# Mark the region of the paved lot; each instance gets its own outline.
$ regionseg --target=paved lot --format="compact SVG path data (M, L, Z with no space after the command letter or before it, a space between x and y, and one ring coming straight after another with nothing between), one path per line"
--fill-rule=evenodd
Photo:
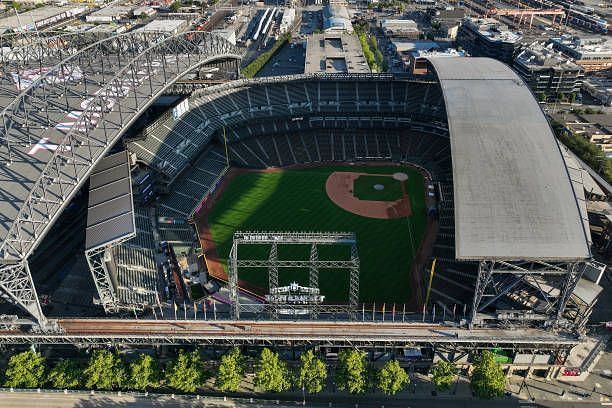
M273 56L257 75L257 77L267 76L286 75L300 74L304 73L305 49L300 43L293 43L289 44L285 44L274 57Z

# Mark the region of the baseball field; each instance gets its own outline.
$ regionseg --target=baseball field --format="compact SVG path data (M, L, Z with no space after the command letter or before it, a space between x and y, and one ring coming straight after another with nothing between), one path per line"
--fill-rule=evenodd
M360 262L360 301L367 303L407 303L411 296L410 270L414 256L425 234L426 222L425 196L423 176L413 168L394 166L322 166L311 168L245 172L237 175L230 181L207 214L207 225L216 249L217 259L227 271L227 260L232 243L232 235L236 230L285 231L343 231L356 233ZM349 270L320 269L319 287L327 302L346 302L348 297ZM239 279L267 293L268 277L266 269L240 268ZM282 245L277 248L280 260L309 260L310 247L299 245ZM271 247L267 245L240 245L238 259L267 259ZM280 269L279 284L285 285L295 281L304 285L308 285L308 269ZM349 247L319 245L319 259L349 260ZM334 194L347 199L359 207L359 213L342 208ZM367 216L369 208L379 207L379 215ZM401 182L392 177L399 172L404 174ZM340 182L330 186L333 174Z

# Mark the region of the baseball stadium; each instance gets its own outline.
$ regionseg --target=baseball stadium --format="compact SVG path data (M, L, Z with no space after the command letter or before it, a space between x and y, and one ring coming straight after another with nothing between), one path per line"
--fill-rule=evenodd
M220 38L206 32L151 37L150 33L45 36L26 42L3 38L1 86L0 169L0 290L8 342L139 342L272 341L360 341L412 344L449 342L439 331L410 335L426 323L459 329L469 345L494 344L525 349L533 346L565 353L576 344L601 289L592 277L604 271L592 259L583 170L557 141L539 105L521 79L507 66L489 58L429 57L425 74L311 74L243 79L238 71L242 51ZM220 335L212 326L177 335L165 335L164 320L206 325L213 315L231 326ZM368 326L381 319L393 333ZM142 334L147 324L160 326ZM302 324L309 330L291 332Z

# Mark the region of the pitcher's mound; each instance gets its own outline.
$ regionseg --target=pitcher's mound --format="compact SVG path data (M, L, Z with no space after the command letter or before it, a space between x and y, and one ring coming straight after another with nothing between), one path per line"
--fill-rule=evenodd
M334 172L328 178L326 182L326 192L330 199L337 205L345 210L358 215L371 218L384 219L390 219L407 217L411 215L410 201L405 188L404 184L408 177L405 173L396 173L393 175L386 175L402 182L403 197L394 201L385 201L361 200L354 196L354 181L359 177L363 175L369 176L372 174L352 172ZM384 190L383 184L376 184L372 187L378 191ZM405 176L403 180L398 180L396 174L402 174Z

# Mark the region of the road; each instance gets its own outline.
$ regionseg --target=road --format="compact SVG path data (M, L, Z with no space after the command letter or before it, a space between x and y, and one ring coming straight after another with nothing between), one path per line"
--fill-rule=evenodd
M123 407L138 408L161 407L174 408L185 407L232 408L265 408L269 407L284 408L294 408L302 405L302 401L262 401L245 399L238 401L229 399L225 401L221 398L201 398L197 400L192 397L188 398L178 397L174 399L169 396L145 398L136 398L132 396L68 394L58 393L3 393L0 397L0 408L26 407L31 408L92 408L96 407L113 408ZM354 408L359 407L374 407L431 408L432 406L444 408L488 408L494 405L497 408L512 408L519 407L523 408L542 407L560 408L583 407L602 407L601 403L590 402L546 401L536 403L528 401L512 399L501 399L493 401L465 398L441 398L433 397L404 400L390 399L383 401L377 401L373 397L371 402L360 397L358 404L345 397L333 402L323 401L312 403L307 402L304 406L321 408L326 407Z

